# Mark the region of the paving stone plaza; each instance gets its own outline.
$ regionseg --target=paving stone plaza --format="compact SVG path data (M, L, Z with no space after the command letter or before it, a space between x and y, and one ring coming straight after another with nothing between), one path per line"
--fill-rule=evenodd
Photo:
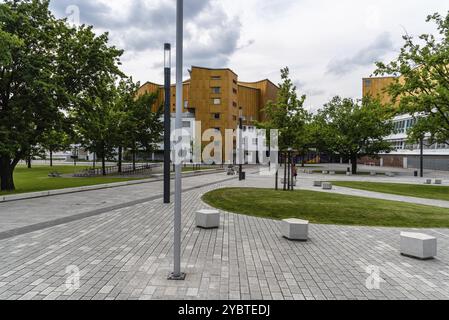
M223 173L184 179L182 247L182 270L188 274L185 281L176 282L165 280L172 269L172 240L173 206L161 204L162 183L158 182L98 191L94 191L14 202L0 203L0 299L202 299L297 299L449 299L449 229L425 229L420 231L438 238L438 255L436 259L423 261L401 256L399 250L401 230L413 232L418 229L351 227L324 225L310 225L309 242L291 242L282 237L280 222L222 212L219 229L207 230L195 228L195 211L209 208L200 200L203 194L216 188L238 186L273 187L273 178L261 177L252 170L244 183ZM313 178L301 174L299 188L313 189ZM396 200L408 202L425 201L398 196ZM351 193L342 187L326 192ZM378 197L383 195L366 192L363 196ZM449 207L449 203L440 200L439 206ZM380 177L366 179L389 180Z

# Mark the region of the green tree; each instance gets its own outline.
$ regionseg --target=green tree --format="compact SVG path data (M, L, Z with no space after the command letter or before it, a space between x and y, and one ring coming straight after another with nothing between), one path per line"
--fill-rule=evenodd
M391 151L391 144L384 139L393 132L392 113L387 107L382 106L380 102L369 97L365 97L362 101L355 101L352 99L343 99L339 97L335 97L318 112L316 121L321 124L321 138L326 142L326 149L341 156L349 158L352 164L352 173L357 174L357 163L360 158L364 156L374 156L381 152L387 152Z
M264 109L267 119L265 122L256 124L259 127L268 129L279 129L279 151L284 154L283 158L284 162L284 190L287 190L287 173L288 153L289 149L293 149L298 147L303 148L305 140L303 141L305 125L309 116L308 112L303 107L306 96L304 95L298 98L297 89L290 78L290 72L288 67L281 70L281 76L282 82L279 86L280 88L278 92L276 102L269 101Z
M96 90L97 85L109 74L119 73L118 62L121 52L113 47L109 47L107 34L96 36L91 27L69 28L64 20L57 20L48 9L49 1L37 0L5 0L0 5L0 88L0 183L2 191L11 191L15 189L13 174L15 168L19 161L25 159L31 153L33 146L39 146L43 141L45 132L56 126L65 117L66 111L78 108L81 102L85 100L85 96L92 96Z
M376 75L394 75L399 77L389 87L387 91L391 96L394 103L399 105L398 112L411 114L419 119L418 124L409 132L410 140L417 141L429 132L432 142L449 142L449 10L445 18L438 13L428 16L427 22L435 22L438 32L437 36L430 34L424 34L420 36L418 41L409 35L403 36L405 43L398 57L389 64L377 63Z
M48 150L50 161L50 167L54 166L53 165L53 154L54 152L70 150L72 140L71 142L70 136L61 128L59 130L53 129L47 130L43 135L41 145L44 155Z

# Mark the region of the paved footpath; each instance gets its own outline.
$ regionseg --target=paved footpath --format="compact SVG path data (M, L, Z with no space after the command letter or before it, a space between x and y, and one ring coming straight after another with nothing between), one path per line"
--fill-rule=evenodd
M291 242L282 238L278 221L238 215L224 212L221 218L221 228L216 230L197 229L194 224L194 211L207 207L200 199L206 191L225 186L241 186L235 179L184 192L182 258L184 271L188 274L185 282L173 282L165 279L172 269L172 224L173 206L161 204L160 199L140 203L89 217L0 240L0 299L299 299L449 299L449 229L424 229L426 233L437 236L439 243L439 254L436 260L421 261L403 257L398 252L400 231L414 229L352 227L311 225L309 242ZM244 185L269 186L271 180L250 174ZM203 183L224 180L226 175L201 177ZM80 270L79 287L65 285L78 283L71 271ZM378 277L372 273L377 267L380 272Z

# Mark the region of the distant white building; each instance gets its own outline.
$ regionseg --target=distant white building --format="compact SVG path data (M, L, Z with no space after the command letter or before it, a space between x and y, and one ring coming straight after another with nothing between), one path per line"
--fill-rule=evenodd
M404 114L394 118L395 133L387 137L387 140L390 141L393 146L394 150L389 153L380 154L380 160L378 164L382 166L389 166L407 168L420 168L420 146L419 142L411 144L408 141L408 137L407 132L416 124L416 120L411 114ZM424 169L449 171L449 145L436 143L430 144L429 139L430 135L427 135L424 140Z

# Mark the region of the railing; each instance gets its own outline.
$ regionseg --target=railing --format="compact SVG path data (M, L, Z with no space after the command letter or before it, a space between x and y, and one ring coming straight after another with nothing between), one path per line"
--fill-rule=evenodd
M119 174L122 175L136 175L147 171L151 171L152 169L161 166L158 164L139 164L134 167L132 164L130 165L127 164L122 166L121 172L119 172L119 166L109 166L105 168L105 175ZM93 168L85 169L74 174L74 177L90 177L103 176L103 170L100 166L100 168Z

